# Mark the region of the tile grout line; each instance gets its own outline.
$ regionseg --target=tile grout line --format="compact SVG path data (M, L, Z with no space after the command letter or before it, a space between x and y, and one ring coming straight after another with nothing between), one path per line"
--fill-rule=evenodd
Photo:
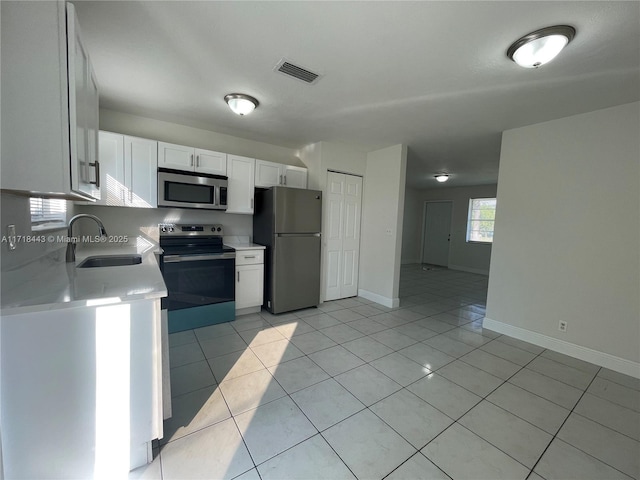
M533 473L538 474L534 471L540 461L553 442L557 437L558 434L574 411L576 407L582 399L593 382L597 376L602 367L598 371L594 376L589 384L584 390L566 417L553 436L546 447L540 455L534 465L531 469L529 476ZM567 442L564 442L569 445L579 450L593 458L613 468L617 471L619 470L589 454L583 451L577 447ZM558 440L563 441L562 438Z

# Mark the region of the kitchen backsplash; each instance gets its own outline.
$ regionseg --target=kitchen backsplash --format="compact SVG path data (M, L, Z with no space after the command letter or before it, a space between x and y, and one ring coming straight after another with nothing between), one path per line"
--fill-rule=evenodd
M90 213L100 217L109 235L125 235L132 236L143 235L158 241L158 223L188 223L223 224L225 235L238 236L251 236L253 229L253 217L249 215L237 215L208 210L157 208L153 209L135 208L128 208L101 206L77 205L75 213ZM95 223L80 221L75 224L79 234L93 235L95 230Z

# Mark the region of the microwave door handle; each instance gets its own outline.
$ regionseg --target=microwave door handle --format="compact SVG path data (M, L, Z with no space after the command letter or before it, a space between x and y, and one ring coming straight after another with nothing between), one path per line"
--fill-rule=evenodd
M220 204L220 188L219 186L215 186L214 189L214 206L219 206Z

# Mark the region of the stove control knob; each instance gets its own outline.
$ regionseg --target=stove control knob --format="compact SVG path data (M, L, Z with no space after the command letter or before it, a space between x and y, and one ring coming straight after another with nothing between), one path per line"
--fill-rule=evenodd
M174 227L172 226L168 226L167 229L168 232L170 233L174 231Z
M222 230L221 227L217 227L217 231L220 232Z

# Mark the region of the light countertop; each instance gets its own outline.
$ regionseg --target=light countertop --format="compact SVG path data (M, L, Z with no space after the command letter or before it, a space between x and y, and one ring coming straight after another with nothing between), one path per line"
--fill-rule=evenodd
M223 239L225 245L229 247L233 248L238 251L244 250L261 249L265 249L266 247L262 245L256 244L251 242L249 236L224 236Z
M9 285L4 281L2 287L1 316L16 314L41 312L50 310L146 299L162 298L168 294L155 254L161 252L160 246L142 237L134 237L128 243L85 245L78 245L75 263L67 263L45 258L38 260L37 265L30 265L15 273L17 279L14 285ZM123 255L126 254L142 254L142 263L137 265L90 268L75 268L81 261L90 256L101 255ZM26 275L30 277L27 282L17 280Z
M261 249L265 249L266 247L265 246L249 242L247 243L240 243L226 242L225 245L229 247L231 247L238 251L246 250Z

